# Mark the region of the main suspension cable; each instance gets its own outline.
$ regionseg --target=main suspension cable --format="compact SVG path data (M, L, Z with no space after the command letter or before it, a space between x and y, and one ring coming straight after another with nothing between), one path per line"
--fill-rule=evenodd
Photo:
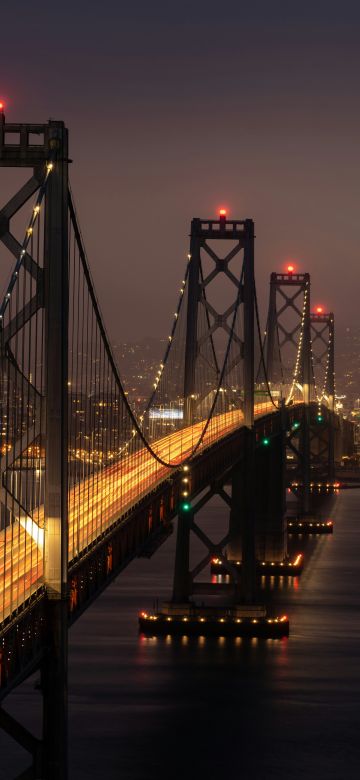
M77 218L74 202L70 188L69 189L69 207L71 219L78 247L84 274L88 284L91 299L95 312L99 328L110 365L114 374L120 393L124 405L136 432L145 447L148 451L157 461L161 465L170 469L178 469L180 464L166 461L159 456L147 439L131 407L124 390L110 343L98 303L90 270L87 260L85 249ZM192 458L200 446L203 440L213 414L218 397L225 372L226 363L232 340L235 321L237 312L241 297L241 284L240 284L230 333L223 365L218 384L210 411L202 432L196 444L192 449L191 454L187 456L186 460ZM244 270L243 268L241 278L243 277Z

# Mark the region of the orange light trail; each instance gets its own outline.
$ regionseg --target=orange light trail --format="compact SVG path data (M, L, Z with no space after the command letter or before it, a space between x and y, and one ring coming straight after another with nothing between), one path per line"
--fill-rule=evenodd
M69 539L69 562L80 555L85 549L124 514L169 476L171 469L158 463L149 451L142 449L104 468L102 472L92 475L70 489L68 507ZM0 605L0 621L4 619L43 584L44 510L43 505L36 509L36 520L22 517L0 532L0 579L3 584ZM152 448L160 458L179 466L191 456L204 428L205 420L190 427L179 430L152 443ZM244 420L242 411L237 410L217 415L211 419L198 452L205 450L219 440L242 426ZM254 415L259 417L275 410L270 402L255 404Z

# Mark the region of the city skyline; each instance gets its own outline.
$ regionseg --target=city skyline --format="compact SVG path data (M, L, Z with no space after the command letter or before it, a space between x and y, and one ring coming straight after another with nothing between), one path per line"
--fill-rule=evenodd
M151 329L153 337L167 336L172 311L171 296L181 281L187 253L190 221L193 216L215 217L220 206L227 206L229 218L253 217L256 231L256 268L261 314L264 321L270 270L281 271L291 259L300 272L311 272L315 303L335 311L338 333L357 322L357 294L349 279L358 262L357 184L359 111L351 96L358 91L356 24L360 13L357 3L347 2L347 13L339 19L337 4L319 2L311 11L307 4L295 10L286 3L244 5L228 1L221 12L216 2L198 2L193 6L186 2L178 8L163 2L127 6L109 1L99 16L96 3L63 4L66 13L53 24L52 10L41 0L36 15L17 1L3 10L3 23L14 29L20 4L22 23L17 29L17 52L10 73L5 64L12 59L12 39L2 41L0 60L3 79L0 85L8 122L24 117L43 122L50 116L64 120L70 128L71 179L91 267L112 341L139 339ZM47 80L38 78L45 57L47 64ZM42 42L38 49L33 47L33 34ZM338 298L346 298L346 311Z
M0 779L87 780L164 780L241 777L245 780L359 778L359 652L360 326L358 308L360 6L352 0L294 4L287 1L185 0L181 3L111 0L64 0L55 6L39 0L35 8L15 0L0 11L0 465Z

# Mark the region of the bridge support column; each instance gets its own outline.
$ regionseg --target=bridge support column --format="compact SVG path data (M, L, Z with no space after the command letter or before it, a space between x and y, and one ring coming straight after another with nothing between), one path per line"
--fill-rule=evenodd
M310 459L311 455L310 444L310 428L311 424L310 403L310 387L312 382L311 361L311 327L310 304L310 282L307 280L304 295L303 331L302 354L302 375L304 410L304 423L302 427L301 447L302 467L302 512L307 515L310 511Z
M46 606L47 632L47 642L46 655L42 665L41 676L43 699L43 776L44 780L67 780L67 732L68 728L67 719L67 677L68 655L68 609L66 600L49 599Z
M255 462L256 480L255 484L256 506L256 555L258 560L278 562L283 561L287 553L287 542L285 522L285 455L284 430L272 437L268 446L260 444L256 449Z
M232 491L229 528L230 541L227 547L227 553L229 561L242 560L241 583L237 598L245 603L253 603L255 587L255 495L254 472L255 461L254 454L254 432L250 429L244 429L244 452L242 460L235 467L232 474Z
M45 281L45 358L46 440L44 565L44 577L47 594L46 620L47 650L43 666L44 720L44 767L43 780L67 780L67 640L68 520L68 352L68 308L69 290L68 267L68 142L67 131L62 122L51 122L49 146L54 156L53 168L47 187L45 205L45 257L44 261Z
M327 385L329 413L329 466L328 475L329 481L335 481L335 363L334 342L335 338L334 319L333 313L330 313L329 318L329 337L328 360Z
M190 542L190 531L192 519L192 512L180 509L178 515L177 534L175 560L173 590L172 602L176 604L184 604L188 603L191 589L189 566Z
M193 424L194 420L195 394L195 377L197 353L197 329L200 288L199 280L200 276L200 251L201 245L200 240L201 222L199 218L194 218L191 224L190 259L188 286L187 319L184 373L184 418L187 425Z
M6 125L4 115L0 110L0 166L33 168L33 176L9 203L10 211L1 215L1 239L36 281L36 296L27 298L30 283L24 281L20 297L24 296L23 309L18 309L8 336L8 340L30 322L33 315L43 308L44 338L44 354L42 343L42 333L35 337L36 345L22 376L21 394L26 398L21 415L21 427L25 421L30 422L33 396L29 394L32 384L32 371L35 370L35 384L40 408L33 438L28 439L19 452L20 457L25 454L28 463L30 444L37 440L41 451L44 446L46 451L44 517L43 579L46 591L45 611L41 615L41 635L46 637L46 644L41 651L44 706L43 744L37 742L25 729L4 715L4 726L33 756L33 768L23 773L22 777L34 777L38 780L67 780L67 656L68 488L67 480L68 466L68 303L69 295L68 260L68 132L62 121L51 121L45 125L33 124ZM45 189L32 214L37 214L45 204L44 232L38 226L37 239L33 233L34 218L27 230L27 242L31 238L38 247L34 256L23 250L9 231L9 220L41 186ZM28 340L23 334L22 349L32 351ZM6 137L9 132L20 138L8 144ZM45 402L45 426L42 417L43 398ZM40 137L35 145L31 139L34 133ZM39 366L44 367L40 377L36 377ZM44 252L41 265L40 250Z
M329 457L328 466L328 478L330 482L335 482L335 416L332 410L329 413L329 438L328 459Z
M302 481L301 512L303 514L309 514L311 506L310 505L310 408L308 405L304 407L304 414L301 438L301 463Z
M242 495L242 533L243 539L242 562L242 597L247 604L254 600L255 579L255 450L254 417L254 317L255 289L254 266L254 222L248 218L245 223L244 258L244 421L246 426L244 448ZM237 499L241 498L236 491L235 495Z

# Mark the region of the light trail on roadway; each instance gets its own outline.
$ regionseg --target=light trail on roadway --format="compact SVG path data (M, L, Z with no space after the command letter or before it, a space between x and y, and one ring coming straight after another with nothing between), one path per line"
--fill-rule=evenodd
M131 454L123 456L119 461L84 479L69 490L68 514L69 550L69 562L81 556L91 544L130 509L169 476L173 469L160 464L145 447ZM44 504L36 509L36 521L25 514L0 532L0 580L3 584L0 602L0 621L5 619L42 585L44 549ZM160 458L180 467L183 462L190 458L201 435L206 421L201 421L191 426L179 430L151 443L152 449ZM215 416L211 419L197 453L204 451L220 439L242 426L244 419L242 411L236 410ZM275 410L271 402L255 404L254 415L259 417Z

